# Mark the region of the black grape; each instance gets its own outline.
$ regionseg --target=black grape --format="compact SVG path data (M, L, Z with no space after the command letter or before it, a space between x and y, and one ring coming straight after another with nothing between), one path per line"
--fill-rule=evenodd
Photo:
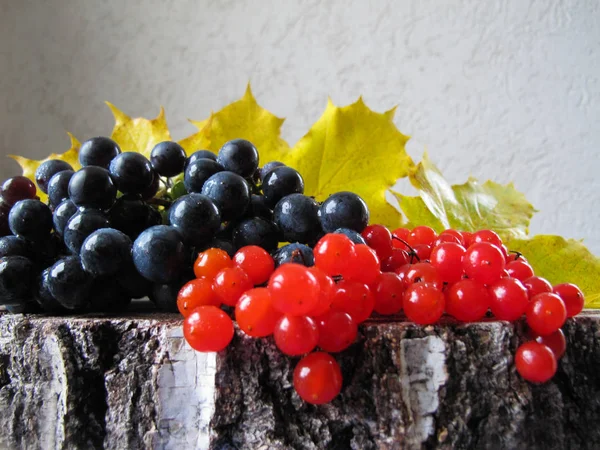
M216 238L202 246L196 248L196 253L199 253L210 248L218 248L223 250L227 252L230 257L234 256L236 252L236 249L231 241Z
M319 205L314 199L300 194L291 194L281 199L274 208L273 215L273 220L282 233L282 241L306 243L313 242L322 232L318 215Z
M260 217L265 218L266 220L273 221L273 212L267 204L264 196L260 195L252 194L250 204L244 216L245 218Z
M68 222L64 229L63 236L65 244L73 254L78 254L83 243L88 236L98 229L106 228L110 228L110 223L106 215L101 211L93 209L83 209L74 214Z
M347 228L355 231L361 233L368 224L369 218L369 213L368 208L364 200L357 195L351 192L339 192L328 197L322 204L319 211L319 216L323 230L327 233L331 233L340 228Z
M65 228L68 222L73 215L77 213L78 209L70 199L66 199L57 206L54 211L53 216L53 220L54 228L57 233L62 236Z
M117 200L109 212L109 218L112 227L125 233L134 241L145 229L162 224L162 217L158 211L143 201L138 196L132 195L124 195Z
M35 271L33 263L29 259L22 256L7 256L0 259L0 305L19 305L28 303L31 300L32 290L35 285Z
M120 286L115 278L111 276L95 279L90 290L89 301L89 308L91 311L104 312L109 312L113 313L127 311L132 299Z
M122 153L112 160L109 169L114 182L118 190L123 193L140 194L150 187L154 180L154 171L149 160L141 154L133 152Z
M153 174L153 180L151 184L145 189L140 193L141 197L143 200L147 200L152 199L156 195L160 188L160 177L155 171Z
M79 258L75 256L69 256L59 260L50 268L47 279L48 288L53 297L64 307L71 310L83 309L89 303L89 296L93 282L93 278L83 269Z
M223 166L225 170L233 172L245 178L252 176L258 167L259 158L258 151L251 142L243 139L236 139L225 143L218 152L217 157L217 162Z
M304 190L304 182L302 176L295 170L286 166L282 166L274 168L268 172L263 180L262 188L265 199L270 207L274 207L280 199L288 195L295 193L303 194Z
M247 182L241 176L229 171L224 171L212 175L205 183L201 192L212 200L219 210L222 221L231 221L242 216L246 210L250 202L250 191Z
M80 207L95 208L103 210L108 210L114 203L116 199L117 189L108 171L102 167L92 166L87 166L76 172L70 179L68 189L70 199L76 206Z
M135 241L133 247L133 261L139 273L149 280L161 284L166 284L175 281L185 266L186 258L186 250L183 244L180 233L172 227L162 225L158 225L150 228L144 231Z
M281 162L277 161L273 161L266 163L263 167L259 169L260 179L263 180L268 172L273 169L277 167L281 167L286 165L285 164Z
M120 231L110 228L105 228L95 231L87 237L82 246L80 252L82 268L95 277L110 275L117 273L133 263L131 255L132 243L131 239L125 234Z
M157 173L165 177L173 177L183 172L187 157L184 149L178 143L170 141L166 141L158 144L153 148L150 155L150 159L152 166Z
M16 203L12 208L9 215L9 225L13 234L33 242L39 242L48 238L53 227L51 210L47 205L38 200L30 200L22 200Z
M79 161L82 167L91 166L98 166L107 169L114 158L121 153L121 150L117 143L106 137L94 137L82 143L79 152Z
M195 246L203 244L212 239L220 228L221 220L219 211L210 198L204 195L195 193L192 193L181 197L173 203L169 210L169 222L181 235L187 245Z
M155 284L150 293L149 298L159 310L166 312L178 312L177 301L178 293L185 284L194 278L192 273L191 275L179 277L175 282L167 284Z
M11 206L20 200L33 199L36 195L36 188L34 182L23 176L15 176L5 181L0 187L0 196L5 203Z
M41 191L47 194L48 192L48 184L51 178L57 173L65 170L69 170L73 171L73 167L68 163L64 161L60 160L49 160L42 163L37 169L35 173L35 179L38 186Z
M133 264L129 267L127 267L123 270L115 275L115 279L123 291L129 298L136 299L140 299L148 296L150 293L153 286L153 283L142 276L137 270Z
M31 243L26 240L16 236L6 236L0 238L0 257L13 256L22 256L27 258L32 259L34 255L34 250Z
M314 265L314 256L313 251L309 246L298 243L291 243L280 248L272 254L275 262L275 266L277 267L285 263L298 263L310 267Z
M70 181L75 172L71 170L64 170L54 175L50 180L48 184L48 194L49 202L52 206L56 206L69 197L69 192L68 190Z
M42 273L38 282L38 290L35 296L36 301L45 312L50 313L63 313L67 310L56 300L52 294L49 289L48 281L48 277L50 272L50 268L46 268Z
M341 234L345 235L355 244L363 244L367 245L365 240L360 233L357 232L353 230L346 228L339 228L333 231L334 234Z
M216 162L217 158L216 154L208 150L199 150L190 155L187 161L186 162L186 167L190 164L199 159L203 159L205 158L210 159Z
M256 245L261 247L270 252L277 249L280 235L278 228L274 223L259 217L249 219L245 219L235 226L233 233L233 244L237 249L249 245Z
M184 184L187 191L191 193L197 193L201 192L205 182L213 175L217 173L225 170L222 165L211 159L201 158L193 161L186 167L184 175Z

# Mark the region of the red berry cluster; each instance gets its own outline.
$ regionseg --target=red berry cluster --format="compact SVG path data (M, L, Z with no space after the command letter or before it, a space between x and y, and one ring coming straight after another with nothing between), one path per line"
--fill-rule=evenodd
M565 351L565 338L560 328L567 318L578 314L583 309L584 299L580 290L572 284L553 285L536 275L522 254L509 253L496 232L484 230L473 233L447 230L439 234L427 226L390 231L382 225L370 225L361 234L367 244L355 244L345 234L327 234L313 247L315 266L309 268L301 264L283 264L275 270L273 258L263 248L252 246L241 248L232 259L222 250L210 249L200 254L195 264L196 279L186 284L178 295L178 308L184 316L184 335L191 346L198 351L220 351L228 345L234 334L233 321L219 306L224 304L235 308L235 319L243 333L256 338L273 335L276 346L286 355L303 356L294 372L294 387L302 399L313 404L328 403L340 392L342 380L339 364L328 354L343 351L355 341L359 325L375 313L381 315L404 313L409 320L421 325L435 324L445 313L462 322L478 321L491 314L495 319L514 321L525 315L532 340L520 346L516 355L516 369L525 380L544 383L554 375L557 361ZM322 351L311 353L317 346Z

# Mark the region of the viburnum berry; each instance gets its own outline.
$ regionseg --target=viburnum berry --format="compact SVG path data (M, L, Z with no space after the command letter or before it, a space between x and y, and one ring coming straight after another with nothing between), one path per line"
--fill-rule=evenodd
M432 244L432 249L433 249L443 243L454 243L462 246L462 235L459 240L459 238L452 234L445 233L441 233L434 241Z
M461 280L464 272L462 264L466 249L458 243L452 242L444 242L435 247L432 251L430 258L430 264L436 269L443 282L453 283Z
M221 302L229 306L236 306L237 303L242 294L252 288L253 284L247 274L241 268L233 266L222 269L221 271L217 273L213 281L213 290L219 297Z
M463 260L463 268L467 276L484 284L491 284L499 280L503 273L505 266L505 259L498 247L488 242L479 242L471 245L467 250Z
M519 280L512 278L502 278L489 287L490 297L491 301L490 308L495 317L500 320L514 321L520 317L526 312L529 302L527 291L523 285Z
M413 247L413 248L417 245L431 245L437 237L437 233L431 227L425 226L417 226L410 231L406 239L407 243Z
M202 352L217 352L226 348L233 338L234 332L233 322L225 312L214 306L200 306L193 311L189 316L184 319L183 326L184 337L190 346L197 351Z
M342 311L333 310L324 315L314 319L319 328L319 335L318 346L323 350L329 352L339 352L349 347L355 340L358 332L358 328L356 323L349 314Z
M236 305L235 310L235 317L239 327L245 333L252 337L264 337L272 334L276 324L282 315L273 307L270 292L265 288L254 288L243 293Z
M347 273L347 279L354 280L369 285L375 281L381 273L380 263L375 250L364 244L356 244L355 246L356 256Z
M318 242L313 251L314 253L315 265L328 275L332 276L347 273L349 268L354 264L356 256L355 245L348 237L342 234L327 234Z
M444 295L437 287L424 283L419 283L409 286L404 295L403 302L404 312L409 319L415 323L421 325L428 325L437 322L441 317L444 311L445 305L445 300Z
M522 259L517 260L508 262L505 266L505 268L511 277L523 281L535 275L532 267L528 263Z
M559 329L565 323L567 316L567 311L564 303L558 295L551 293L541 293L532 298L528 306L526 315L527 323L536 334L543 335L547 335L552 333Z
M403 282L398 275L392 272L385 272L380 275L374 286L373 293L374 291L375 301L374 309L378 314L388 315L397 313L402 309L403 297L405 291L405 287Z
M275 268L274 260L268 252L259 246L252 245L243 247L237 251L233 258L233 263L246 272L254 285L260 285L268 281Z
M393 248L392 245L392 234L384 225L368 225L361 233L367 244L370 247L375 251L379 259L383 261L391 256Z
M308 403L317 405L331 402L337 396L341 390L342 384L342 377L341 370L338 363L331 355L321 352L316 352L308 355L301 359L294 370L293 381L294 387L299 396Z
M273 334L276 346L285 354L291 356L295 356L305 354L311 352L317 345L319 338L319 330L317 324L309 316L284 316L280 318L275 326Z
M432 245L422 244L416 244L413 248L413 252L416 257L418 261L424 261L429 260L431 253L432 249Z
M320 287L317 277L306 267L300 264L288 263L282 265L275 270L269 281L268 286L275 309L284 314L296 316L299 315L305 315L315 308L319 301L320 293Z
M308 269L316 278L319 284L320 291L318 300L314 308L313 308L306 314L312 317L321 316L330 310L333 299L333 295L335 291L335 284L332 278L327 275L317 267L313 266Z
M532 341L521 345L517 350L515 358L515 363L517 371L525 380L536 383L544 383L553 377L557 369L557 363L554 355L550 348L545 345Z
M407 288L412 284L421 283L425 283L440 290L443 288L443 281L440 276L438 270L429 263L416 263L407 268L403 280L404 283Z
M205 277L211 280L222 270L226 268L233 267L233 262L228 254L224 250L217 248L210 248L199 254L194 265L194 272L197 278Z
M393 272L400 267L410 263L410 256L407 251L394 248L391 256L381 263L381 270L384 272Z
M503 245L500 236L495 232L491 230L483 229L485 230L479 230L472 235L472 243L488 242L498 247L500 247Z
M445 304L446 312L460 321L467 322L477 321L483 318L488 310L491 303L491 297L489 291L481 284L474 280L468 279L464 279L451 285L445 293L446 305Z
M336 310L345 312L349 314L358 325L369 318L374 308L375 300L373 294L368 286L357 281L349 280L342 280L336 286L332 301L331 308Z
M533 276L523 281L523 284L527 290L530 299L536 295L544 292L548 293L552 293L552 286L546 279L537 276Z
M554 354L556 359L559 360L564 354L566 350L567 343L563 332L560 328L554 332L548 335L542 336L537 335L533 335L534 340L539 343L547 346L551 349Z
M438 237L448 235L453 236L457 238L459 244L466 248L465 245L465 241L462 233L459 231L452 229L447 229L440 233Z
M222 304L218 296L213 290L211 281L205 278L193 280L185 284L178 293L177 300L177 306L180 313L186 318L193 310L200 306L214 306L218 307Z
M473 233L466 231L460 231L461 236L462 235L464 243L464 247L467 249L470 247L473 242Z
M576 285L569 283L562 283L564 284L559 284L553 287L553 292L563 300L567 311L567 317L573 317L582 311L585 302L583 293Z
M393 248L401 249L407 251L405 250L410 250L406 243L407 238L410 231L409 229L403 227L395 229L392 233L392 244Z

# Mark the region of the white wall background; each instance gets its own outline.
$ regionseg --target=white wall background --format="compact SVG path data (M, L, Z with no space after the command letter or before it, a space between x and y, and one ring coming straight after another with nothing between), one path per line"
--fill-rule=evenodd
M541 212L533 219L532 231L585 239L591 250L600 255L600 157L600 2L596 0L450 0L312 1L258 0L250 1L154 0L148 1L0 0L0 154L15 153L39 157L68 148L67 129L81 139L111 132L112 116L102 101L109 100L133 116L153 117L164 104L174 137L179 138L193 131L186 118L200 119L241 96L249 79L259 103L287 120L282 133L293 144L322 113L328 94L336 104L348 104L362 94L369 106L380 111L399 104L395 123L414 138L409 151L418 160L425 145L436 163L453 182L463 182L468 175L504 182L513 180ZM18 172L15 164L1 158L0 174L3 178Z

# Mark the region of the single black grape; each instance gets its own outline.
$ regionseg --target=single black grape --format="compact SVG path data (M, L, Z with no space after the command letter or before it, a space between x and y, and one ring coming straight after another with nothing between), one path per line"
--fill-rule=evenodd
M107 169L114 158L121 153L121 150L117 143L106 137L94 137L82 143L79 152L79 161L82 167L91 166L97 166Z
M95 166L88 166L82 168L73 175L70 180L68 190L70 199L76 206L81 207L94 208L104 210L108 210L114 203L116 199L117 191L110 174L106 169Z
M165 177L173 177L183 172L187 157L184 149L178 143L170 141L165 141L156 145L152 150L150 155L150 159L152 166L157 173Z
M162 218L159 212L154 208L143 201L137 196L129 194L119 198L109 212L109 219L112 227L123 232L134 241L145 229L162 224Z
M263 195L252 194L250 204L244 216L245 218L260 217L265 218L266 220L273 221L273 211L269 207Z
M145 189L140 193L142 200L148 200L154 198L158 192L160 188L160 176L155 172L153 172L153 180L151 184Z
M150 294L153 284L152 282L141 275L137 270L133 264L131 266L126 268L115 275L115 279L123 291L129 298L136 299L140 299L146 297Z
M154 179L154 171L149 160L140 153L131 152L121 153L121 154L114 158L110 164L109 170L115 184L119 191L123 193L140 194L146 190L152 183Z
M259 217L249 219L245 219L236 225L233 232L233 244L237 249L249 245L256 245L261 247L270 252L276 250L278 245L280 236L278 228L274 223Z
M51 178L57 173L65 170L69 170L73 171L73 167L65 161L59 160L49 160L42 163L37 169L35 173L35 179L38 186L41 191L47 194L48 192L48 184Z
M185 284L194 278L193 273L187 276L182 276L172 283L166 284L155 284L150 293L149 298L159 310L166 312L178 312L177 301L178 293Z
M37 242L47 239L51 232L53 226L52 219L52 213L49 207L40 201L28 199L17 202L12 208L9 215L9 225L13 234L30 241Z
M128 309L132 299L121 287L113 276L95 279L90 290L89 301L89 308L91 311L116 313L117 312L123 312Z
M43 310L45 312L54 314L63 313L67 311L54 297L50 291L48 283L48 279L50 271L50 267L41 272L42 273L39 280L37 285L38 289L35 298L37 302Z
M355 244L363 244L367 245L365 240L360 233L357 232L353 230L346 228L339 228L333 231L334 234L341 234L345 235Z
M273 169L277 167L281 167L286 165L285 164L281 162L277 161L273 161L266 163L263 167L259 169L260 179L263 180L268 172Z
M213 248L218 248L226 251L231 258L235 255L236 251L235 247L231 241L216 238L202 246L196 248L195 257L199 253L208 249Z
M11 234L9 224L9 220L10 206L0 200L0 237L7 236Z
M304 181L301 175L295 170L286 166L282 166L274 168L268 172L263 180L262 188L265 199L270 207L274 207L280 199L288 195L296 193L303 194L304 190Z
M212 159L204 158L200 158L192 162L186 167L184 175L184 184L187 191L191 193L200 193L205 183L212 175L225 170L221 165Z
M77 310L85 308L89 302L89 296L92 288L93 278L82 268L80 259L76 256L69 256L59 260L50 268L47 281L48 288L53 297L64 307L71 310Z
M32 261L25 257L21 256L8 256L0 258L0 305L18 305L30 302L33 288L35 285L35 270Z
M84 270L96 277L111 275L119 272L132 264L132 259L131 255L132 243L131 239L125 234L113 228L106 228L95 231L87 237L82 246L80 252L81 263Z
M78 209L72 201L68 199L66 199L57 206L54 211L53 216L53 221L55 232L62 236L65 228L68 222L73 215L77 213Z
M281 199L274 208L273 215L273 220L280 230L282 234L283 241L306 243L313 242L322 231L318 215L319 205L314 199L300 194L291 194Z
M217 162L223 166L225 170L233 172L245 178L252 176L258 167L259 158L258 151L251 142L243 139L235 139L224 144L219 151L217 155Z
M241 176L229 171L223 171L212 175L205 183L202 189L202 193L211 199L217 207L221 215L221 220L226 221L231 221L243 216L250 202L250 191L247 182Z
M93 209L83 209L74 214L68 222L64 229L63 236L65 245L75 254L79 254L82 245L86 238L95 231L104 228L110 228L110 223L105 213L101 211Z
M174 228L169 226L159 225L150 228L144 231L135 241L133 247L133 261L139 273L149 280L161 284L167 284L176 280L185 266L186 258L186 250L183 244L180 233Z
M186 162L186 169L189 164L190 164L199 159L210 159L216 162L217 158L216 154L208 150L199 150L190 155L187 161Z
M0 257L13 256L22 256L31 259L34 257L34 250L32 244L28 241L22 238L15 236L6 236L0 238Z
M361 197L351 192L339 192L328 197L322 204L319 211L319 216L323 230L327 233L331 233L340 228L347 228L355 231L361 233L368 224L369 218L369 213L367 205Z
M36 188L34 182L23 176L15 176L5 181L0 187L0 196L4 202L11 206L20 200L33 199L36 195Z
M50 205L57 206L63 201L69 197L69 192L68 190L70 181L75 172L71 170L65 170L57 173L51 178L48 184L48 197Z
M214 238L220 227L221 219L219 211L210 198L201 194L193 193L181 197L173 203L169 210L169 222L181 235L187 245L196 246L203 244Z
M298 243L290 243L280 248L272 254L276 267L286 263L298 263L310 267L314 265L314 256L313 251L309 246Z
M48 238L41 242L35 244L35 255L33 260L37 267L41 269L49 267L55 263L59 258L69 253L61 238L57 233L52 233Z

